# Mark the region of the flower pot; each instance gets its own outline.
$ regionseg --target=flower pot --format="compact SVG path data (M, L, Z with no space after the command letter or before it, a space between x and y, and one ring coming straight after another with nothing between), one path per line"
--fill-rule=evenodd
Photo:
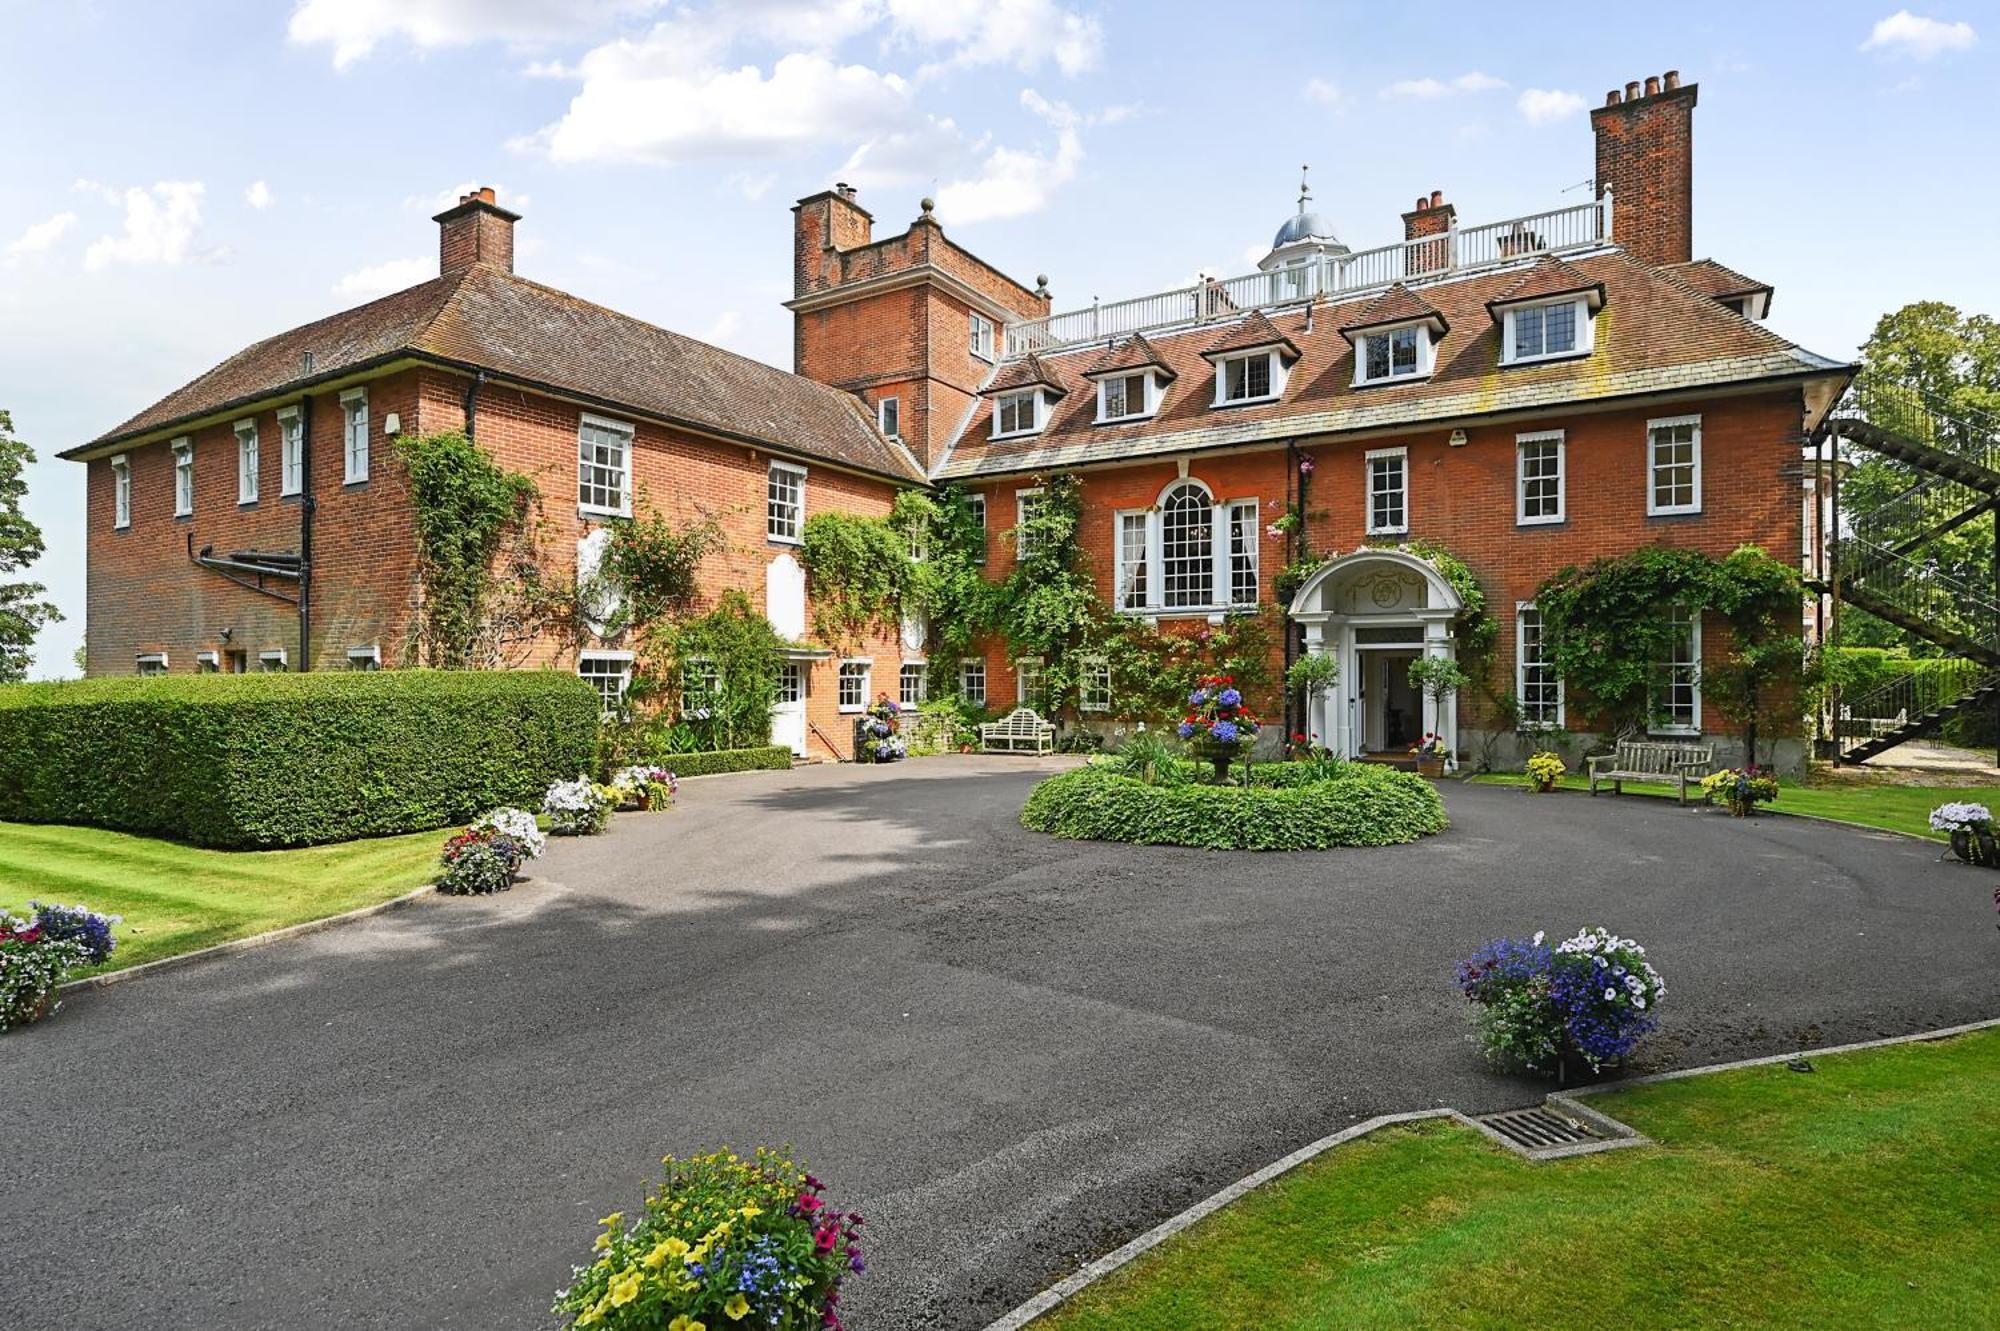
M1440 758L1429 759L1419 758L1417 762L1418 775L1429 778L1440 778L1444 775L1445 763L1444 759Z
M1992 832L1984 829L1963 829L1953 831L1950 835L1950 844L1954 856L1963 862L1983 867L2000 867L2000 845Z
M1751 816L1754 812L1754 803L1748 801L1730 800L1727 805L1731 816L1740 818Z
M1555 789L1555 782L1552 778L1545 780L1537 780L1532 787L1533 793L1552 793Z

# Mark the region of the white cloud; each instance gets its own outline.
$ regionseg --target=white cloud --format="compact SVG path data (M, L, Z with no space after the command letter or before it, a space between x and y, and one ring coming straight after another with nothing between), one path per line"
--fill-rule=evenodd
M338 296L351 299L367 299L405 289L435 276L435 260L427 258L406 258L389 261L351 272L341 277L331 289Z
M302 45L331 44L335 68L344 68L372 53L381 42L399 37L422 51L492 39L522 45L594 32L621 15L656 8L662 0L301 0L288 23L288 39Z
M274 204L274 197L267 183L259 179L246 188L244 198L251 208L261 211L267 209Z
M206 188L202 182L162 181L150 188L134 187L121 192L80 180L77 187L97 193L124 208L123 234L103 236L89 246L84 257L85 270L95 271L117 263L142 264L178 264L192 257L203 257L191 249L201 225L201 203Z
M588 53L581 64L582 85L562 118L512 145L563 162L637 162L661 164L724 156L765 154L818 143L850 141L894 129L909 115L909 85L899 77L856 65L838 65L822 54L796 53L781 57L767 74L755 65L724 69L713 52L689 47L679 24L662 24L644 39L613 41Z
M1906 55L1919 60L1929 59L1946 52L1972 48L1978 40L1975 29L1965 21L1945 21L1913 15L1905 9L1875 22L1869 38L1860 46L1862 50L1882 50L1895 55Z
M1508 85L1505 81L1478 71L1471 71L1448 80L1441 80L1434 77L1397 81L1384 88L1381 95L1388 98L1436 99L1456 94L1475 93L1505 89Z
M1316 77L1308 80L1302 90L1302 95L1306 101L1335 110L1343 109L1350 100L1345 90L1333 81Z
M51 249L78 219L75 213L65 211L28 226L21 235L0 252L6 266L14 266L28 256L45 252Z
M1102 58L1103 34L1099 20L1047 0L888 0L891 44L954 48L944 63L948 66L1007 64L1028 73L1052 62L1062 73L1073 76L1097 68Z
M1523 91L1517 100L1518 111L1528 123L1537 126L1551 124L1580 112L1586 107L1586 101L1581 95L1568 91L1530 88Z
M1056 129L1057 140L1053 153L996 146L988 152L974 174L948 180L936 192L937 212L942 221L966 223L1025 215L1045 208L1055 192L1074 178L1084 157L1079 128L1086 121L1065 104L1046 100L1030 88L1021 93L1021 103Z

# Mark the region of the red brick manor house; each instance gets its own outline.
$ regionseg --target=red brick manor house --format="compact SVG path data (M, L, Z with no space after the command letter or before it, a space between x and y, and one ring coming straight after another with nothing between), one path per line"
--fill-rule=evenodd
M564 551L589 559L595 529L640 503L679 518L726 509L728 547L703 568L705 589L742 588L788 639L808 640L807 585L796 554L804 519L817 510L886 515L899 489L954 483L984 507L992 576L1012 568L1011 530L1051 472L1078 476L1085 504L1080 540L1112 608L1170 631L1274 601L1276 578L1300 546L1333 553L1288 601L1299 650L1336 654L1342 669L1306 724L1344 753L1389 750L1438 729L1464 752L1490 719L1412 694L1405 670L1415 655L1453 656L1457 593L1405 540L1446 546L1480 579L1526 720L1583 727L1541 656L1534 588L1557 568L1658 543L1722 554L1748 541L1791 561L1806 557L1815 508L1801 446L1852 374L1763 327L1773 289L1693 252L1691 131L1698 90L1671 73L1611 92L1593 114L1596 198L1523 218L1464 226L1439 192L1417 200L1394 243L1355 251L1302 198L1254 273L1070 311L955 245L929 210L884 239L849 187L805 197L794 208L795 371L789 374L534 283L512 271L514 214L483 190L439 215L441 275L418 286L254 344L67 457L87 464L90 672L372 668L403 661L417 566L411 510L389 443L395 434L465 430L506 465L539 478ZM883 691L912 700L948 686L1001 708L1034 691L1035 660L926 658L921 624L858 646L802 649L786 668L773 734L803 756L846 757L847 713ZM1700 681L1721 632L1690 617L1655 704L1667 734L1716 734ZM550 640L527 658L576 668L615 696L632 658L615 640L575 648ZM1083 707L1116 715L1118 701L1085 675ZM1304 531L1271 525L1296 505Z

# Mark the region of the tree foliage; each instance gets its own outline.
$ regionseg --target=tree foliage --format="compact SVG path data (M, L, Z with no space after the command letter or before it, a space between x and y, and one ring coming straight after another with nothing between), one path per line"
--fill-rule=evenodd
M6 576L21 572L40 558L46 548L40 528L24 515L21 505L26 492L25 467L36 459L27 443L14 437L10 413L0 409L0 683L25 679L35 638L43 625L62 620L57 607L45 597L46 587L39 582L6 580Z

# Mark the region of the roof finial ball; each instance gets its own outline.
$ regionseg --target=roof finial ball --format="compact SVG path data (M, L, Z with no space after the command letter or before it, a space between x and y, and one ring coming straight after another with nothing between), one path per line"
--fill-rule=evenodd
M1037 284L1036 295L1047 298L1050 294L1049 287L1049 277L1045 274L1038 274L1036 280Z
M935 206L935 200L927 196L920 199L920 206L922 214L925 218L930 218L934 212Z

